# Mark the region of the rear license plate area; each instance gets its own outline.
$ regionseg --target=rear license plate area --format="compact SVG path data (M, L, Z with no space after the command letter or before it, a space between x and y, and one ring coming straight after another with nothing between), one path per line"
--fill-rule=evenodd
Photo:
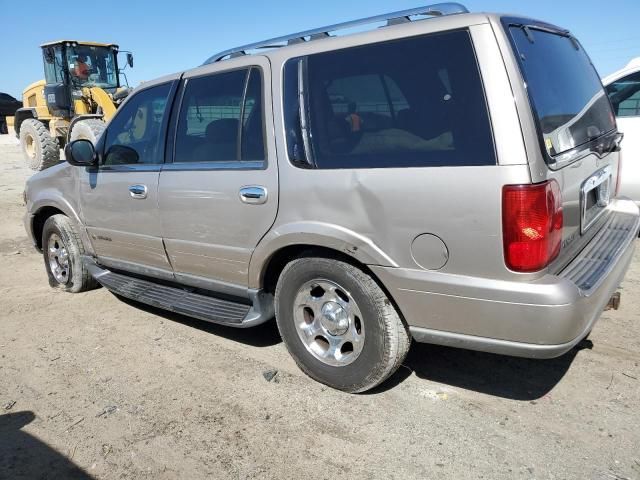
M611 167L608 166L595 173L584 182L581 189L581 234L590 228L604 211L607 207L610 201L612 181Z

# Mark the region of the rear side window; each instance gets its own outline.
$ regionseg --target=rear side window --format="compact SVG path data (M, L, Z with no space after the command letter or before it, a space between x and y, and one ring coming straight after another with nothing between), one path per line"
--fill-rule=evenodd
M494 148L483 88L469 33L465 30L391 41L318 54L290 60L285 66L284 109L289 158L295 165L327 169L491 165L496 163Z
M252 68L192 78L187 80L178 118L174 162L219 162L264 160L263 118L262 111L262 83L260 69Z
M627 117L640 116L640 72L635 72L616 81L607 86L606 89L615 112L616 116L621 117Z
M546 152L551 156L566 152L601 136L615 128L615 122L610 103L605 93L600 79L588 56L578 42L570 36L539 29L534 26L510 25L509 31L515 47L534 112L538 122Z

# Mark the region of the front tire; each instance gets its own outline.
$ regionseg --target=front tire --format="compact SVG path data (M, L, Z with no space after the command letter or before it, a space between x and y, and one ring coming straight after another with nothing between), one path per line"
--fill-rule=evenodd
M355 266L337 259L310 257L303 257L290 262L284 269L278 281L275 294L276 319L279 330L287 349L301 369L312 378L333 388L352 393L364 392L380 384L395 372L406 356L411 342L411 338L397 311L373 278Z
M56 139L51 136L46 126L41 122L35 119L25 119L21 124L19 136L21 148L28 167L36 171L41 171L58 163L60 159L59 150L59 146Z
M81 257L86 251L74 224L65 215L59 214L48 218L44 225L42 237L42 247L45 266L51 286L72 293L77 293L96 288L97 283L89 273L82 261Z

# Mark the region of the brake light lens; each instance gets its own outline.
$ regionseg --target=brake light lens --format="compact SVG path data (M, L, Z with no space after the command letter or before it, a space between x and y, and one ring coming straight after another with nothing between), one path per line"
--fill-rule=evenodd
M561 247L563 220L562 201L560 187L554 179L540 184L514 185L503 186L502 208L504 252L506 265L512 270L519 272L531 272L541 270L554 260L559 254Z

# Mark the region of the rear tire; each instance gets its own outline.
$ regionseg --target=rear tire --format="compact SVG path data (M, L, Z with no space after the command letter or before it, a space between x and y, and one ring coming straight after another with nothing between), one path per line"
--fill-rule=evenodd
M363 392L379 385L397 370L406 356L411 342L409 332L395 308L373 278L355 266L337 259L310 257L303 257L290 262L284 269L278 281L275 294L276 321L283 340L289 352L301 369L312 378L333 388L352 393Z
M8 128L7 123L5 119L0 119L0 134L8 134Z
M28 167L36 171L41 171L58 163L60 159L59 150L59 146L56 139L52 138L46 126L41 122L35 119L26 119L21 123L19 136L21 148Z
M82 256L85 252L84 246L75 226L67 216L58 213L48 218L44 225L42 237L42 246L44 261L50 284L53 288L58 288L71 293L78 293L96 288L98 285L82 262Z
M106 126L105 121L89 118L91 119L81 120L74 125L70 135L70 141L81 139L85 139L91 141L94 146L96 145Z

